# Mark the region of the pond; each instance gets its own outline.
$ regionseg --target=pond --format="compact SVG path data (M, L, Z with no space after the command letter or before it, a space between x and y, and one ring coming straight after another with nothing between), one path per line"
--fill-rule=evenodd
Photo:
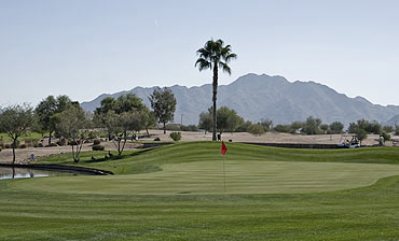
M49 171L37 170L21 168L9 168L1 167L0 170L0 180L11 179L32 178L45 177L50 176L61 175L65 175L64 173L54 172Z

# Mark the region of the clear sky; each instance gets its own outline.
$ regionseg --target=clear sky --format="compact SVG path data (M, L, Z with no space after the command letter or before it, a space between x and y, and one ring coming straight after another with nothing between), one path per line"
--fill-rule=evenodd
M243 74L252 73L284 76L290 81L315 81L329 86L351 97L362 96L376 104L399 104L398 88L399 84L399 0L204 0L200 1L180 0L148 0L144 1L122 0L0 0L0 106L28 102L34 105L47 96L65 94L78 101L88 101L103 93L112 93L140 86L167 86L176 85L196 86L211 83L211 71L201 72L194 68L196 57L195 51L211 38L222 38L239 56L231 65L233 72L231 76L220 75L220 84L229 84Z

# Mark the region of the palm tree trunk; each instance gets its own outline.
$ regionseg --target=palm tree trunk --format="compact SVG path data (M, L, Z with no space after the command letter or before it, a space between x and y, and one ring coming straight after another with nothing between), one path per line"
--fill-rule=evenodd
M218 64L216 63L214 63L213 70L213 94L212 98L213 104L213 127L212 140L215 141L217 140L216 136L217 128L217 108L216 104L217 98L218 77Z

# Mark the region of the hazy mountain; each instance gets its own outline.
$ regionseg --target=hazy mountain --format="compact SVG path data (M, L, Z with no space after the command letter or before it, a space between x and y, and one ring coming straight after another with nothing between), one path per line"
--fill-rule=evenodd
M392 118L388 120L385 124L386 125L394 126L399 125L399 114L392 117Z
M264 75L248 74L239 78L234 82L228 85L219 86L218 97L218 107L223 106L227 106L237 111L237 113L246 119L254 121L258 121L262 119L271 119L275 123L288 123L298 120L304 120L309 116L321 118L323 122L330 123L334 121L340 121L346 124L362 118L370 120L376 120L380 122L386 122L390 119L399 114L399 106L386 106L376 105L361 97L350 98L343 94L338 93L327 86L312 82L305 82L297 81L292 83L280 76L272 76ZM207 110L212 104L211 100L212 88L210 84L197 87L193 87L189 88L177 85L170 87L177 99L177 109L175 115L175 122L180 123L182 118L184 124L198 124L198 117L200 113ZM131 92L143 99L145 103L149 106L149 102L148 97L156 87L147 88L137 87L129 91L125 91L112 94L104 94L89 102L82 103L82 107L88 111L92 111L100 105L101 100L108 96L117 97L126 93Z

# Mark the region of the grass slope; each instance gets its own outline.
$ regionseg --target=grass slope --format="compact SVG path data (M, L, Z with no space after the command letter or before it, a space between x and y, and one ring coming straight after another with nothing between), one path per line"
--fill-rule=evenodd
M356 150L295 150L233 144L228 145L229 150L226 159L227 180L236 180L234 189L228 185L226 190L243 194L224 194L221 188L221 158L218 152L219 145L212 143L188 143L159 148L149 151L131 152L124 159L90 163L89 152L81 165L114 170L121 175L105 177L55 177L30 180L12 180L0 182L0 240L397 240L399 236L399 176L386 177L369 186L352 189L320 193L321 190L328 190L328 185L337 185L341 180L340 174L346 171L344 178L349 187L369 184L380 177L397 173L396 164L399 150L394 148L383 148ZM252 193L275 182L282 188L287 185L293 187L278 194L249 194L240 189L243 182L259 184ZM185 193L180 183L213 183L216 188L207 194L192 195ZM318 193L297 194L297 184L302 185L299 179L308 181L307 187ZM141 188L146 177L153 182L153 190L159 195L143 195L150 187ZM318 188L324 176L337 170L327 178L323 188ZM70 163L68 157L58 159L58 163ZM191 185L189 190L202 190L195 185ZM174 195L182 190L181 195Z

